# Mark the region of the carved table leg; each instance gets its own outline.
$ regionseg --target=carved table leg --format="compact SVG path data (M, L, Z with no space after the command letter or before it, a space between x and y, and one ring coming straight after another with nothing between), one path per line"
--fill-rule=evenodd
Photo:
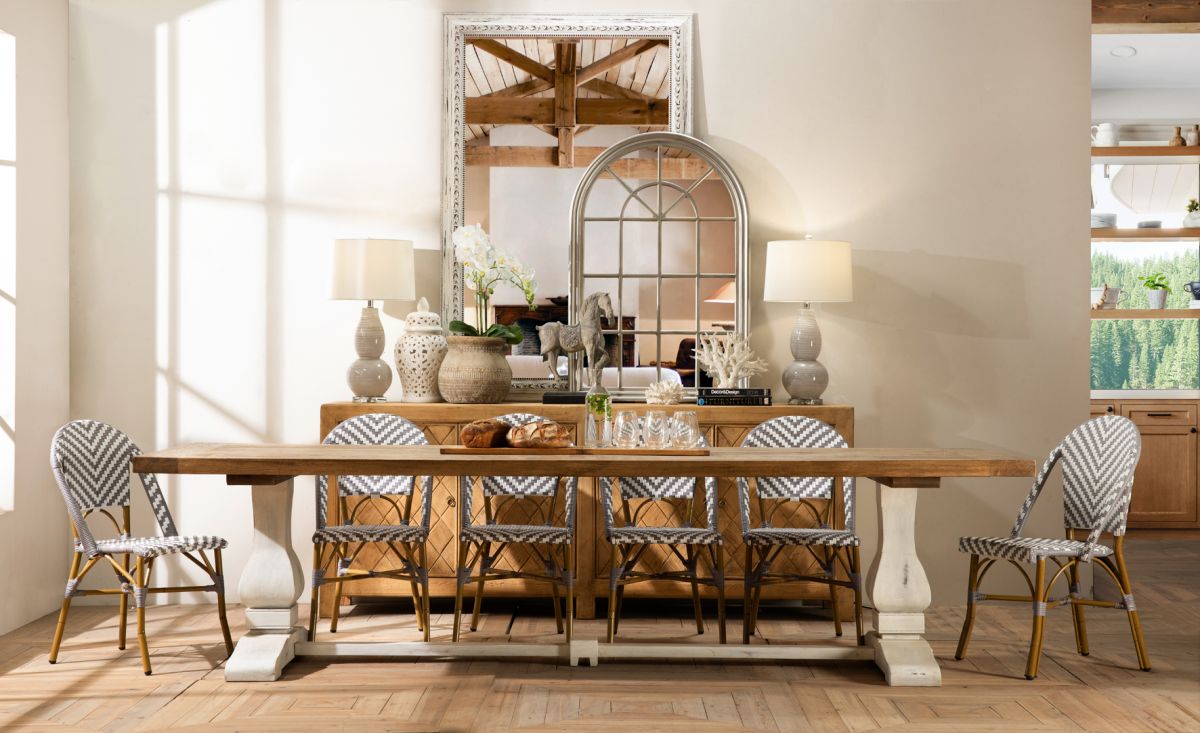
M874 648L876 662L883 672L888 684L898 686L941 686L940 669L930 646L924 639L924 612L931 602L930 585L916 553L915 538L916 509L919 487L936 486L936 480L920 479L876 479L878 483L879 531L878 549L867 579L867 586L875 609L872 613L875 631L868 634L868 641Z
M278 484L252 486L254 532L250 556L239 582L240 597L250 631L238 641L233 654L226 662L224 678L228 681L271 681L279 678L285 665L294 658L295 644L305 638L306 629L298 624L297 600L302 592L303 578L300 562L292 546L291 527L293 480L288 479Z

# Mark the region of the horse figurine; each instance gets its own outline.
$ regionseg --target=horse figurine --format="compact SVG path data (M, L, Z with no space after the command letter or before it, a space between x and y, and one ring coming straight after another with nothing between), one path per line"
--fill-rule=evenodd
M551 322L536 326L541 345L540 352L550 371L552 378L558 379L557 366L560 355L581 352L586 353L593 384L600 384L603 368L610 364L611 360L604 347L605 342L602 332L602 318L611 320L614 316L610 297L608 293L601 292L586 296L576 325L568 325L557 322Z

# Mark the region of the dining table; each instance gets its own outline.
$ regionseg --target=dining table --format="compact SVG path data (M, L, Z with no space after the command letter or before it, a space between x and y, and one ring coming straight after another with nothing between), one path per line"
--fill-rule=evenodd
M600 450L578 454L553 450L542 453L493 451L484 454L449 451L435 445L399 446L197 443L142 454L131 458L134 473L224 475L226 486L250 486L253 526L252 548L237 585L248 628L224 666L227 681L269 681L279 679L285 666L296 657L365 657L435 659L470 658L551 658L595 666L603 659L774 660L873 660L890 686L939 686L941 671L925 634L925 612L931 602L931 588L915 547L918 498L923 491L942 490L943 478L1033 477L1034 461L1006 451L977 449L791 448L713 448L690 455L646 455ZM878 538L865 586L872 603L866 646L847 643L698 644L688 643L603 643L596 639L576 638L564 643L414 642L309 642L297 608L306 578L292 541L291 522L295 477L319 475L514 476L628 477L632 476L739 477L802 476L866 478L877 482ZM238 499L214 496L213 501L232 502Z

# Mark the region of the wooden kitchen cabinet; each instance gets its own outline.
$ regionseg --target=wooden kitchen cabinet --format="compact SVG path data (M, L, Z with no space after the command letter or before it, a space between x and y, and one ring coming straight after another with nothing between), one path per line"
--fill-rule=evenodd
M1200 475L1197 470L1200 459L1200 439L1197 416L1200 411L1200 400L1129 400L1097 400L1092 402L1092 415L1108 414L1107 407L1114 407L1113 412L1129 418L1138 426L1142 441L1141 457L1136 472L1128 523L1131 528L1200 528L1198 509L1200 494Z

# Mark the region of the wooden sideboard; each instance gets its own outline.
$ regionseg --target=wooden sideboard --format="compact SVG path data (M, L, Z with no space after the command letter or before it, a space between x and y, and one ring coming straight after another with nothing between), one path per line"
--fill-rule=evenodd
M1200 477L1198 471L1200 444L1198 418L1200 399L1127 398L1123 399L1096 399L1091 402L1092 415L1115 414L1130 418L1138 427L1142 441L1142 451L1136 474L1128 521L1131 528L1200 528Z
M477 405L338 402L321 405L320 430L321 440L339 423L356 415L374 412L400 415L420 426L431 444L458 445L460 426L475 420L513 412L530 412L550 418L581 434L584 406L510 403ZM580 618L594 618L596 596L607 596L610 551L605 537L601 501L594 479L580 478L577 511L577 613ZM702 407L682 405L675 409L695 410L706 437L713 446L737 446L755 425L781 415L802 415L831 424L853 446L854 408L846 405L743 407ZM427 547L430 570L430 592L435 597L454 597L458 518L456 478L437 477L433 484L431 529ZM736 485L733 481L720 480L718 493L719 525L725 537L726 593L732 599L741 598L744 557ZM765 588L765 598L804 600L828 602L828 587L820 584L790 584ZM347 588L356 597L409 597L409 585L385 579L371 579ZM548 585L519 579L489 583L488 594L502 596L548 596ZM688 584L653 581L630 585L627 596L691 597ZM393 559L371 546L361 551L355 566L380 570L392 567ZM654 547L642 561L657 567L673 567L674 557ZM813 572L816 564L803 560L800 553L790 553L793 558L779 564L778 571L790 566L797 572ZM536 560L519 548L512 548L510 561L521 567ZM332 612L333 594L325 591L321 596L323 617ZM328 522L338 522L336 502L330 502ZM645 404L618 404L617 409L647 410ZM848 593L840 608L848 614L852 604ZM371 515L360 512L360 521L371 522ZM835 521L842 522L839 499Z

